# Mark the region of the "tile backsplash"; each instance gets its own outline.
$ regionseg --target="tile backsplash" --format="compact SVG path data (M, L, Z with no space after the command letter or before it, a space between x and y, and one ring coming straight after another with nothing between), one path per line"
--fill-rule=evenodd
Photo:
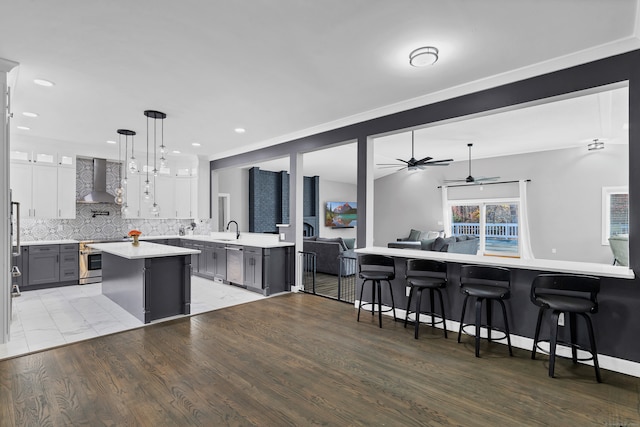
M120 206L113 204L76 204L76 219L21 219L21 239L25 241L70 239L79 240L121 238L132 229L139 229L145 236L177 235L180 227L189 227L192 222L196 223L194 234L209 234L211 230L211 219L198 220L186 219L144 219L122 218ZM92 189L93 171L93 165L91 160L78 158L76 173L76 199L83 197ZM118 164L114 162L107 162L107 191L113 195L118 181Z

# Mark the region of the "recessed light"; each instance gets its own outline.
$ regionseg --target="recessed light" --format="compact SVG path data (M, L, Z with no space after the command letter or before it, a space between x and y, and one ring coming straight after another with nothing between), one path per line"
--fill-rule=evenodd
M116 144L116 141L111 140L107 140L106 143L111 144Z
M235 132L241 134L239 133L244 133L247 131L243 128L235 128L235 130L234 128Z
M178 150L173 150L172 153L175 154L179 154L182 153Z
M199 147L202 145L199 143L195 143L195 142L191 144L191 145L195 147Z
M51 87L55 85L53 82L43 79L34 79L33 82L41 86L47 87Z
M23 112L22 115L28 117L34 118L40 116L36 113L30 112Z
M25 126L17 126L17 129L24 130L30 130L30 128Z

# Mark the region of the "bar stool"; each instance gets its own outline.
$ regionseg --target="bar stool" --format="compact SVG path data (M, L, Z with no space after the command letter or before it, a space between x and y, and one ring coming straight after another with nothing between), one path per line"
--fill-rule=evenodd
M385 281L388 283L391 296L392 308L383 311L393 311L394 321L396 320L395 305L391 283L390 281L395 278L395 263L392 257L374 254L367 254L358 256L358 263L359 277L364 280L361 288L357 319L359 323L360 312L363 305L371 305L372 317L375 313L376 295L377 292L379 319L379 326L382 327L382 295L381 282ZM362 299L365 286L367 282L371 282L372 298L372 303L363 303Z
M405 318L404 327L406 328L410 311L412 297L415 289L416 293L415 314L415 329L414 338L418 339L419 328L420 320L422 291L428 288L430 299L430 312L424 314L431 315L431 325L442 324L445 338L447 338L447 330L445 320L445 312L442 294L440 289L445 288L447 284L447 266L445 262L422 259L409 259L406 263L406 276L407 284L410 288ZM438 294L440 303L440 320L436 322L434 316L434 296L436 292Z
M540 307L537 321L531 358L535 359L536 351L539 347L539 335L543 315L547 309L551 310L549 362L549 376L554 378L556 347L558 343L571 345L573 363L586 360L593 360L597 382L602 382L599 368L595 338L592 324L589 313L597 313L598 309L597 295L600 289L600 279L596 277L580 275L562 274L541 274L534 279L531 289L531 302ZM577 333L576 328L577 314L584 318L587 328L590 344L589 351L576 344ZM570 343L561 342L557 340L558 328L558 320L561 313L568 314L570 330ZM578 349L589 352L592 357L578 359L577 354Z
M460 280L461 292L465 295L460 322L458 341L460 343L462 333L464 328L472 324L463 324L468 297L475 298L475 356L480 358L480 328L486 326L488 342L492 341L491 334L492 330L504 333L507 340L509 355L513 356L508 322L504 300L510 299L510 270L501 267L470 265L461 266ZM504 321L504 330L492 326L492 301L496 301L501 305ZM487 324L483 325L481 321L482 309L482 303L485 299Z

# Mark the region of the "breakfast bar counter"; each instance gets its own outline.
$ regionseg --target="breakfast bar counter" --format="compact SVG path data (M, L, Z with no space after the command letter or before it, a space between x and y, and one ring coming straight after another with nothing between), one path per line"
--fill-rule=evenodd
M579 274L600 277L600 291L598 295L599 311L592 315L601 367L633 375L640 376L640 364L627 361L640 360L640 313L640 280L631 268L605 264L539 259L525 259L446 253L429 251L380 247L356 248L356 254L372 254L385 255L394 258L395 277L391 282L399 317L403 319L407 304L405 271L407 259L431 259L446 262L448 282L446 288L442 290L448 330L457 332L464 299L464 295L460 291L460 272L463 265L469 264L507 267L511 273L511 298L506 302L512 345L530 351L539 308L532 303L530 295L532 282L539 274ZM581 324L578 328L578 342L588 346L588 336ZM391 299L386 286L383 290L383 305L391 306ZM495 324L502 325L502 313L495 309L492 316ZM568 341L568 328L561 326L558 339ZM421 308L424 313L431 311L429 298L423 298ZM371 301L372 297L368 285L364 290L363 301ZM355 291L358 298L363 280L358 280ZM546 321L543 327L543 333L549 332Z
M115 302L144 323L159 319L182 314L190 314L191 284L191 255L200 253L199 250L169 246L141 241L137 247L130 242L111 243L91 244L92 248L102 252L102 293Z

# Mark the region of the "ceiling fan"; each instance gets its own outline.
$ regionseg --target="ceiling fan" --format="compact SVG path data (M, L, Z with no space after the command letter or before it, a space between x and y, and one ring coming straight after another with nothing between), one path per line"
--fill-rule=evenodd
M400 167L398 171L406 168L408 170L423 170L427 166L446 166L454 159L432 160L433 158L428 156L422 159L418 160L415 159L414 150L414 133L412 130L411 135L411 141L412 151L410 160L396 159L402 164L390 164L388 163L376 164L382 168L395 168Z
M483 182L491 181L495 181L499 179L499 176L491 177L473 177L471 173L471 149L473 145L472 143L468 143L469 157L468 164L469 174L466 178L462 179L444 180L445 183L459 183L457 182L475 183L479 184Z

